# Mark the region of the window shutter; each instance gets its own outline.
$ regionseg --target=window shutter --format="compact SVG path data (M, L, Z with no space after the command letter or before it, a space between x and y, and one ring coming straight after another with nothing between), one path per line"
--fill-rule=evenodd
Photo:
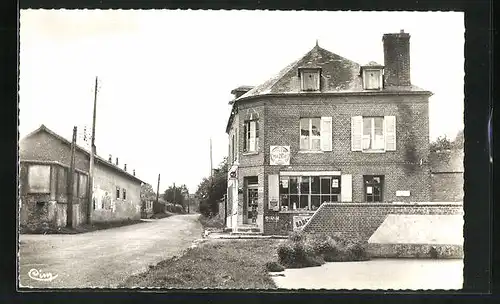
M244 124L244 140L243 138L244 142L243 144L244 148L244 150L246 153L249 149L248 144L248 125L246 121Z
M321 150L324 151L332 151L332 117L322 117L321 120Z
M362 116L353 116L355 117L351 117L351 150L354 151L362 151L362 138L363 124L363 120Z
M348 174L344 175L341 175L341 202L352 202L352 175Z
M249 147L249 151L253 151L252 152L256 150L256 122L254 121L250 121L250 130Z
M385 148L386 151L395 151L396 149L396 117L394 116L385 116L384 118Z
M269 201L268 208L272 210L274 206L271 206L271 201L279 202L279 175L275 174L271 174L273 175L268 175L268 199Z

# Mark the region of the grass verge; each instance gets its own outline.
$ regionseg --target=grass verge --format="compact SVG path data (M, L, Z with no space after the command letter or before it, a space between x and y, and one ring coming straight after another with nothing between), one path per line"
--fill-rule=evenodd
M208 228L222 229L226 226L224 226L224 222L223 220L218 218L219 217L211 217L211 218L201 215L199 218L200 223L202 224L203 228L207 229Z
M152 287L186 289L191 288L245 289L273 289L277 287L267 273L266 264L275 255L281 240L264 240L213 240L203 244L198 247L190 249L181 257L164 261L150 268L147 272L128 278L121 287L131 288L136 287Z
M25 227L21 227L20 232L22 234L76 234L89 232L106 229L114 228L136 224L141 223L141 220L132 220L128 219L128 220L117 221L105 223L101 223L85 224L78 226L74 228L63 227L33 228Z

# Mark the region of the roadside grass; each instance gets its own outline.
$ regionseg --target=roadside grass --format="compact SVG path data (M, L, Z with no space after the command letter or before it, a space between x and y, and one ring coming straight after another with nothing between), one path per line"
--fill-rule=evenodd
M170 212L166 211L162 213L157 213L153 214L150 218L153 219L160 219L169 217L173 215L175 215L175 213Z
M190 249L183 256L163 261L154 266L150 266L149 271L128 278L120 287L132 288L137 287L153 287L182 289L199 288L240 289L275 289L276 286L266 270L266 263L277 259L276 253L281 240L213 240Z
M202 215L199 218L199 220L203 227L205 229L209 228L222 229L226 226L224 226L224 222L223 220L218 218L219 217L206 217Z
M43 228L39 227L35 228L23 227L21 225L20 232L22 234L77 234L95 231L132 225L137 224L143 222L140 220L134 220L129 219L125 220L103 223L99 223L85 224L78 226L74 228L62 227L49 227Z

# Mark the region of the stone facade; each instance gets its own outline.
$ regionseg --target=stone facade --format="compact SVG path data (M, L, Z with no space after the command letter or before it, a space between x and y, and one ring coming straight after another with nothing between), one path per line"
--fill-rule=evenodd
M21 140L20 145L20 157L21 161L20 172L20 224L31 229L50 226L57 227L66 226L67 207L68 197L67 176L71 157L71 143L43 126ZM96 222L106 222L140 218L140 192L141 180L97 156L95 160L94 183L94 202L90 201L88 197L88 174L90 153L78 146L75 153L75 171L73 207L73 226L88 223L88 210L91 205L91 221ZM30 185L30 178L35 178L28 172L33 166L44 171L36 176L36 186ZM102 195L109 197L107 208L100 208L95 204L102 201ZM120 198L116 198L116 187L120 187Z

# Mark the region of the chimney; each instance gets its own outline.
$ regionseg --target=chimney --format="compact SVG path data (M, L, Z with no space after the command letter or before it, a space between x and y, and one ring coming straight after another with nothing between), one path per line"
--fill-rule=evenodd
M127 164L124 164L124 171L127 171Z
M133 169L133 176L135 176L135 169Z
M120 165L119 164L119 160L117 156L116 158L116 166Z
M112 156L110 153L109 156L108 160L111 164L112 162Z
M411 86L410 75L410 35L402 30L400 30L400 33L384 34L383 36L384 62L384 75L385 81L384 86Z

